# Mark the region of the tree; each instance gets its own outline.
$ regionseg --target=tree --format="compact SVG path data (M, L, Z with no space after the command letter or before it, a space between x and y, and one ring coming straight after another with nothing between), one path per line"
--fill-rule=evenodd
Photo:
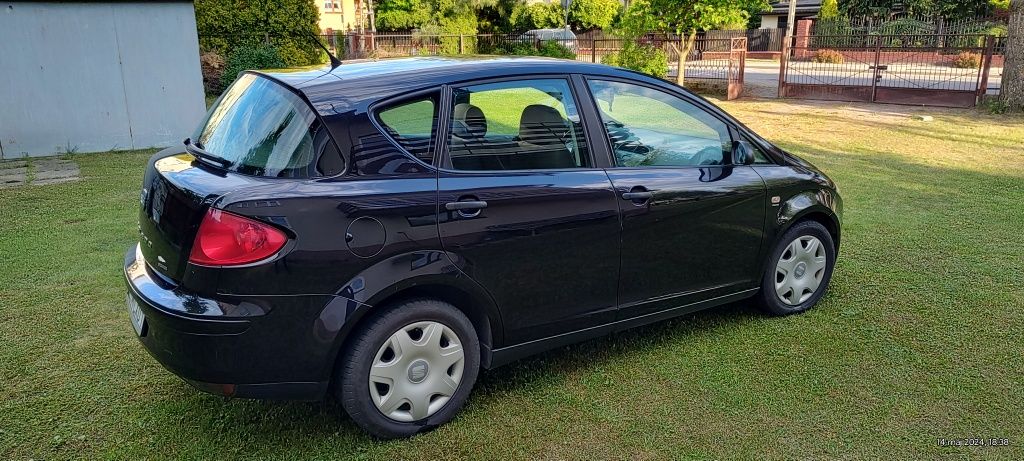
M509 33L514 32L515 27L511 20L512 12L521 1L517 0L496 0L482 4L477 14L479 30L484 33Z
M622 8L619 0L573 0L569 8L570 24L578 30L607 29L612 25L613 21Z
M563 26L564 16L564 10L560 4L556 3L537 3L531 4L519 3L513 10L510 18L514 28L519 31L548 28L555 28Z
M420 32L426 35L443 35L440 39L441 52L445 54L455 54L460 52L459 41L459 35L477 35L478 27L476 12L480 4L472 0L430 0L432 11L430 19L420 27ZM473 53L472 49L467 52Z
M1000 97L1001 101L1009 110L1024 111L1024 0L1011 0L1009 7L1010 14L1004 67L1001 86Z
M387 31L406 30L418 28L430 20L432 11L430 3L424 0L377 0L376 5L376 26L378 30Z
M837 19L839 16L839 11L838 4L837 0L823 0L818 14L818 18L823 21L828 21Z
M621 26L626 36L635 38L649 31L659 31L672 32L686 38L684 45L675 49L678 53L678 69L677 84L683 85L685 77L685 64L687 56L693 48L698 31L711 30L726 24L742 22L748 18L749 11L759 8L764 9L769 6L768 0L693 0L689 1L667 0L634 0L628 9L623 14Z
M319 13L313 0L195 0L197 30L200 38L200 44L204 49L227 55L235 48L242 45L252 45L269 42L277 48L285 63L292 66L323 63L326 57L311 36L320 34L319 23Z

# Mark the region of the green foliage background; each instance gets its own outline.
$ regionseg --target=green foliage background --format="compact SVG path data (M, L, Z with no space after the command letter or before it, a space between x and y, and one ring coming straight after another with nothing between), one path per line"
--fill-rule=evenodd
M838 4L837 0L823 0L818 14L818 18L822 20L833 20L839 17L840 15Z
M619 52L611 53L602 58L602 63L607 65L623 67L653 76L659 78L665 78L669 70L668 57L664 50L648 45L643 45L632 42L627 42Z
M376 12L376 26L378 30L383 31L407 30L417 28L426 23L431 19L432 8L429 0L380 0L375 2Z
M195 0L195 6L197 26L201 48L205 51L213 51L228 57L234 49L244 45L251 47L262 44L270 44L277 48L277 53L287 66L297 66L317 64L326 62L326 56L309 35L320 34L318 10L313 0Z
M842 12L851 16L884 16L893 11L906 11L913 14L933 15L951 19L955 19L989 15L1000 9L1008 8L1008 0L845 0L839 5Z
M528 5L524 3L520 3L513 8L510 19L515 29L519 31L523 31L535 29L554 28L564 26L563 22L565 18L564 10L559 3L536 3Z
M287 66L287 64L280 54L278 48L272 45L262 44L255 45L242 45L234 49L229 56L221 80L222 88L227 88L236 78L239 73L245 70L256 69L267 69L282 68Z
M606 29L612 26L613 22L620 13L622 9L622 4L617 0L574 0L569 7L569 20L570 24L574 29L579 30Z

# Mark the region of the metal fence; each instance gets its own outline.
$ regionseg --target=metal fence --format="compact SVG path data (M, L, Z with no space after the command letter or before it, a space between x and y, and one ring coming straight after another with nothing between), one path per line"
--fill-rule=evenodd
M829 20L815 20L812 33L817 35L944 35L995 34L997 30L1005 28L1007 22L1006 18L983 16L949 19L937 16L908 14L899 14L883 17L867 16Z
M855 35L794 37L793 45L786 44L780 75L779 95L785 97L965 107L975 106L978 97L987 92L990 68L1002 58L995 55L996 37L983 35L944 35Z
M785 29L773 28L769 29L731 30L715 30L702 33L704 37L712 39L747 38L747 52L781 52L782 45L785 35Z

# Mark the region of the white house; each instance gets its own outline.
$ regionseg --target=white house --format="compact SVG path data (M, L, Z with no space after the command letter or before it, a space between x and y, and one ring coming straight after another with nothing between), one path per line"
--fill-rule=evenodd
M202 119L205 106L193 1L73 1L49 2L0 1L0 158L52 155L67 152L91 152L166 146L181 142Z
M761 14L761 29L766 29L787 28L789 2L788 0L772 2L770 11ZM821 8L821 0L797 0L796 11L796 19L816 18Z

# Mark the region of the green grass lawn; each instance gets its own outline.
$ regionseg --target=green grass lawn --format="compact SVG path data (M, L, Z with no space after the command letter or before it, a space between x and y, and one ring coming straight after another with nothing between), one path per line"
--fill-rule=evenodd
M404 441L382 442L368 438L346 418L338 404L226 400L197 392L158 365L136 341L125 311L121 266L124 249L134 244L140 181L148 151L74 156L84 179L73 183L0 189L0 459L128 458L245 459L444 459L889 458L1023 458L1024 447L1024 118L991 118L972 111L921 110L882 105L845 107L824 104L741 101L721 104L767 137L815 163L838 181L846 208L842 249L830 292L814 311L792 318L770 318L741 303L548 353L483 374L463 414L439 430ZM938 447L937 437L1008 437L1010 448ZM934 123L915 121L906 114L920 111L935 115Z

